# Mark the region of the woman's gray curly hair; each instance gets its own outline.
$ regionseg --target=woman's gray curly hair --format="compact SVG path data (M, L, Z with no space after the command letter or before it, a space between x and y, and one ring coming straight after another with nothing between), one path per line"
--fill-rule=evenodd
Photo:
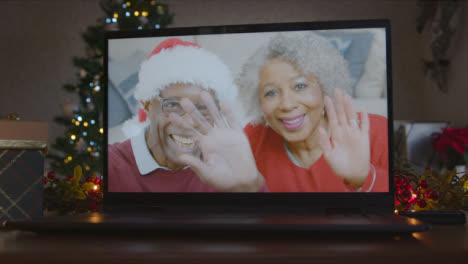
M290 32L288 33L280 33L272 37L267 44L259 48L247 61L243 66L239 75L236 80L239 90L238 98L245 112L245 116L252 124L265 123L261 109L260 100L258 91L259 77L259 73L264 64L271 59L278 58L282 58L292 63L305 74L312 73L318 78L319 82L327 95L332 96L335 88L339 88L350 94L351 89L354 82L348 69L348 65L346 61L339 51L325 38L315 33L309 32Z

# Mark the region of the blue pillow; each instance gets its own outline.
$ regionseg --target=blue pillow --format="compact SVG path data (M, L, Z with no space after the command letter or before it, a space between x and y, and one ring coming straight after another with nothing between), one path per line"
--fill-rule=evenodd
M367 60L372 43L373 39L373 33L369 32L355 32L333 31L323 31L318 33L318 34L327 38L340 52L348 62L348 66L351 76L355 81L352 88L353 94L354 96L355 87L360 79L364 69L365 64Z
M344 57L347 53L351 45L353 40L351 36L348 36L344 35L342 36L334 36L328 37L327 35L327 38L340 52Z
M109 116L108 123L109 127L113 127L130 118L135 115L137 111L138 103L133 94L133 90L138 82L138 73L131 73L128 78L124 80L118 85L114 85L112 81L109 81L109 102L113 102L109 106L109 112L113 114Z
M113 102L108 105L108 112L113 114L108 114L108 126L111 127L115 126L128 119L132 116L132 114L127 104L121 94L111 81L108 82L108 90L109 102Z

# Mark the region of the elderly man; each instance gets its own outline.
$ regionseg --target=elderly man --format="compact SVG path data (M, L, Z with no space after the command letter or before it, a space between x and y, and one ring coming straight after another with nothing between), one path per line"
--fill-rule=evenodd
M228 107L229 102L233 102L237 94L237 89L226 65L215 55L201 48L196 44L171 37L159 44L142 64L139 74L139 82L136 88L135 97L140 103L139 118L127 121L124 126L127 131L132 131L135 136L121 143L116 143L108 147L108 180L110 192L212 192L216 191L235 192L254 192L266 190L263 178L257 169L249 143Z

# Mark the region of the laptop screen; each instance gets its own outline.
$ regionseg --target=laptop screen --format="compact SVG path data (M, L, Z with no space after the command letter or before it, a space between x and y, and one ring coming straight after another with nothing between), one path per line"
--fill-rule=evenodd
M206 193L302 193L390 193L390 145L389 132L391 109L390 35L388 20L372 20L205 27L164 29L155 31L109 32L106 36L107 48L105 56L106 72L108 77L105 113L108 150L106 154L107 167L105 190L109 194Z

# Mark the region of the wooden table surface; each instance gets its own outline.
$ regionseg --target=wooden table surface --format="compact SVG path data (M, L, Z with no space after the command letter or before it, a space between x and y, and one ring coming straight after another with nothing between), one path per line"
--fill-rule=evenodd
M228 235L214 234L195 236L186 236L179 234L160 236L156 234L136 235L60 234L40 234L25 232L0 230L0 263L117 263L267 263L413 263L439 263L443 264L468 263L468 224L463 225L434 225L431 231L397 236L393 235L333 234L290 236L285 236L246 234Z

